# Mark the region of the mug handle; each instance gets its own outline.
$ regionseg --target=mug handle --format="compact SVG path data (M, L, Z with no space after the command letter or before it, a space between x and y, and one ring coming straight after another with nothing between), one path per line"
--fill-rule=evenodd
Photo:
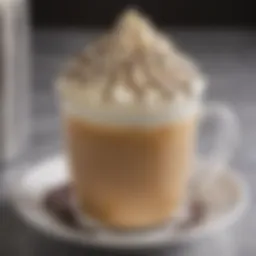
M216 178L224 171L230 160L238 143L239 135L239 122L237 117L235 113L226 105L222 103L217 102L213 102L206 105L209 105L203 110L202 117L202 121L210 118L216 120L217 129L216 133L215 138L212 139L213 143L212 149L210 153L205 157L201 159L199 169L203 170L199 174L199 185L197 182L197 189L200 189L201 192L205 192L205 189L209 188Z

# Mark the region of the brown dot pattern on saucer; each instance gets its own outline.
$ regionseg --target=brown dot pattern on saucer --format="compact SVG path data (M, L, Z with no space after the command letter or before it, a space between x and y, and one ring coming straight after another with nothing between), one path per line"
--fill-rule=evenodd
M72 190L70 185L67 184L54 189L47 194L45 198L44 203L48 212L60 223L65 226L77 230L82 230L84 229L77 218L71 200L72 194ZM204 219L205 213L205 207L203 202L197 201L192 201L189 206L189 217L178 226L181 231L192 228L200 223Z

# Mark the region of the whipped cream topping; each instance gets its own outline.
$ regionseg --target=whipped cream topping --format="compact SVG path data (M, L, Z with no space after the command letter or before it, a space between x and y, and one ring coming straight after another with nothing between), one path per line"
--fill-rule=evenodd
M66 98L74 104L96 107L109 106L132 107L139 106L148 107L152 109L159 106L183 101L196 100L201 96L204 86L204 82L201 74L196 65L186 56L179 51L166 36L159 32L150 21L134 10L129 10L119 19L115 27L110 31L91 44L77 57L70 63L64 73L58 80L58 86L61 90Z

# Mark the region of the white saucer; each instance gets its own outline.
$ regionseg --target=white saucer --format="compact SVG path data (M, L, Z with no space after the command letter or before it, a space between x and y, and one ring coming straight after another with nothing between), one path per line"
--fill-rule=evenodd
M245 209L248 202L248 193L246 184L243 181L235 172L228 170L219 178L205 202L206 212L202 221L191 227L174 230L167 226L156 230L151 230L136 232L127 232L113 231L99 228L83 230L73 229L63 224L54 218L47 210L43 202L47 193L55 188L68 183L69 177L63 157L59 156L26 169L25 172L21 170L8 172L6 182L9 189L8 193L15 208L18 212L28 223L49 235L68 241L85 245L91 245L115 248L140 248L155 247L165 245L171 245L184 242L189 242L195 239L202 238L215 232L226 228L238 220Z

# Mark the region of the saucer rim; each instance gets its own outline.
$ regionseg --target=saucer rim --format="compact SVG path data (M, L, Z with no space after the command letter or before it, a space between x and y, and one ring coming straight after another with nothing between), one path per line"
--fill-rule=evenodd
M116 242L103 241L91 238L89 234L85 237L84 234L75 231L62 224L57 222L45 208L42 208L42 200L38 199L39 203L41 202L37 211L41 210L43 214L43 218L47 218L53 225L50 230L42 224L41 220L31 217L19 201L18 193L21 188L22 180L30 174L34 172L39 171L42 166L51 163L55 161L63 164L62 169L65 165L65 158L61 155L53 158L47 159L36 164L24 168L23 171L17 169L9 170L6 174L4 179L6 184L9 184L7 194L9 200L14 208L28 225L32 227L39 232L56 239L86 246L95 246L103 248L126 249L154 248L161 246L168 246L176 244L192 242L193 241L210 235L216 232L227 228L240 218L247 208L250 201L250 197L249 188L242 174L229 167L225 173L236 187L239 192L237 199L237 201L230 210L219 218L211 223L204 225L190 233L171 237L167 241L166 239L153 241L129 242ZM16 176L14 180L10 181L12 175ZM18 186L14 186L15 183Z

